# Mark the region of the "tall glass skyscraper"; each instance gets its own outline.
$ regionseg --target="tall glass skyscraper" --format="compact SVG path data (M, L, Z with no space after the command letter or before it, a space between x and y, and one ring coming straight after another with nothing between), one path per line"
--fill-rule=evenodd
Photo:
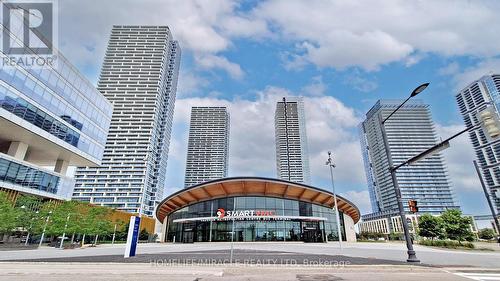
M366 119L361 125L361 143L370 196L373 211L390 213L398 209L396 196L390 175L385 146L382 137L379 115L384 119L403 101L399 100L380 100L366 113ZM417 200L420 213L439 214L447 209L454 208L459 208L455 201L452 191L445 162L441 154L437 154L409 166L403 166L397 172L397 177L405 210L409 212L407 204L408 200ZM409 102L390 118L385 124L389 146L394 165L399 164L436 144L438 141L428 105L419 100L414 100Z
M310 183L310 176L309 159L305 121L304 105L302 97L285 98L277 103L275 114L275 132L276 154L276 162L278 178L299 183Z
M79 167L75 173L76 183L73 198L130 212L152 216L156 203L162 199L176 93L177 80L181 51L177 42L173 40L168 26L114 26L112 30L97 89L113 104L114 109L101 167L97 168L87 167Z
M369 151L369 147L367 142L367 138L365 133L363 124L360 124L359 128L361 148L362 148L362 154L364 165L365 174L367 182L372 212L376 213L380 211L380 210L376 194L376 183L374 177L373 167Z
M91 166L98 166L101 162L111 118L112 107L110 103L59 51L54 49L54 54L58 62L54 64L36 67L19 64L12 64L0 67L0 191L6 191L13 200L20 194L29 194L51 199L70 200L73 191L74 180L66 176L68 166L82 165ZM9 36L11 41L16 41L20 46L22 40L5 29L3 34ZM1 60L10 56L8 49L0 52ZM39 56L33 52L31 56Z
M226 177L228 169L228 162L230 119L229 114L226 107L192 107L191 115L185 177L185 187L189 187L199 183Z
M491 200L496 207L497 213L500 212L500 140L492 140L487 138L480 124L478 113L490 106L492 106L496 113L498 114L500 107L500 75L496 74L484 76L470 84L459 92L456 96L457 102L466 127L472 127L473 129L469 131L469 136L475 151L479 166L486 184L489 190Z

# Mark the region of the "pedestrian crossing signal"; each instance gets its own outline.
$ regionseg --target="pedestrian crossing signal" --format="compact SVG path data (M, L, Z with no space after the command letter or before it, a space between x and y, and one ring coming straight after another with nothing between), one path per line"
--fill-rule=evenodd
M411 213L417 213L418 211L417 201L415 200L409 200L408 203L409 208Z

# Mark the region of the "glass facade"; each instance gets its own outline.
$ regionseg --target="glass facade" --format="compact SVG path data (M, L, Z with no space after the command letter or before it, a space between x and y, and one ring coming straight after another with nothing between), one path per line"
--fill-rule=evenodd
M189 205L170 214L167 221L166 241L187 242L205 242L230 241L234 222L234 241L294 241L315 242L338 241L335 212L330 208L306 202L280 198L257 196L250 196L246 197L229 197L210 200ZM266 212L266 216L253 215L249 216L226 217L222 218L218 217L217 212L220 208L226 211L245 211L257 213ZM340 212L342 237L345 241L345 232L342 213Z
M4 67L0 69L0 101L2 108L9 111L64 140L80 150L85 152L96 158L101 160L112 113L112 106L105 98L93 85L80 75L74 67L69 64L63 56L59 54L57 68L36 68ZM41 125L35 122L43 121L47 125ZM46 129L50 125L51 129Z
M500 74L492 74L486 75L473 82L459 92L456 96L456 100L465 125L472 128L468 133L476 155L477 161L481 169L482 175L487 186L490 198L493 202L498 212L500 212L500 141L489 138L481 125L480 113L492 104L497 114L499 113L500 105Z
M55 194L58 192L58 187L60 179L58 176L50 174L34 168L10 161L6 159L0 158L0 182L5 182L17 185L28 188Z
M398 209L398 205L395 191L388 168L387 149L392 160L396 166L436 144L438 140L434 124L429 107L420 100L411 100L402 107L383 125L387 134L388 147L384 144L380 119L390 115L402 101L398 100L380 100L367 112L365 121L361 124L360 137L364 163L370 193L370 197L374 213L385 212L391 212ZM459 209L458 205L451 187L445 161L442 154L438 153L412 164L399 168L396 175L400 188L402 201L417 200L420 212L434 214L439 214L448 209ZM409 212L408 206L404 205L405 211Z
M55 136L76 147L78 147L80 134L66 125L47 114L42 110L23 99L12 94L5 88L0 85L0 107L31 123ZM78 124L81 128L81 124L75 121Z

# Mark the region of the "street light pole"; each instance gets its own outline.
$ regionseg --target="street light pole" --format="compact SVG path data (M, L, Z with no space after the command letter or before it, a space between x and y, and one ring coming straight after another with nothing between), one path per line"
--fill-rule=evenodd
M399 214L403 228L405 239L406 241L408 257L407 262L420 262L416 256L410 236L405 213L403 205L401 196L401 192L399 186L396 175L396 171L394 168L386 133L381 113L379 113L379 117L383 140L388 161L389 169L396 196L398 207Z
M234 242L234 237L235 225L235 221L234 217L235 217L233 214L232 219L232 224L231 239L230 256L230 263L234 262L233 261ZM233 210L236 210L236 197L233 197Z
M50 218L50 214L53 212L51 211L50 210L45 221L44 229L43 230L39 244L39 247L41 247L44 238L47 225Z
M491 212L494 220L495 225L497 229L497 232L500 233L500 224L493 205L490 199L490 196L485 184L481 173L478 165L476 161L474 159L473 163L475 167L477 173L480 180L481 185L483 189L485 195Z
M30 233L31 232L29 232L31 228L32 222L30 222L30 226L27 232L27 236L25 242L25 246L27 246ZM23 204L20 208L24 211L22 212L25 212L26 208L25 204L24 206ZM24 226L23 229L25 229Z
M25 243L25 247L26 246L28 245L28 243L30 236L30 232L32 228L33 220L35 218L31 218L30 226L28 231Z
M337 230L339 241L339 246L342 251L342 238L340 226L340 221L336 194L334 180L333 168L335 168L336 167L331 157L331 153L329 150L328 155L328 159L326 163L329 166L330 170L331 179L333 196L334 198L334 206L336 217Z
M115 222L114 229L114 230L112 238L112 245L114 245L116 234L117 225Z
M68 224L68 222L70 218L70 212L67 216L66 222L65 225L64 230L61 241L59 248L61 249L63 248L63 244L65 237L66 231Z
M408 101L413 97L417 95L427 88L430 83L424 83L413 90L409 97L405 100L393 111L384 119L382 117L382 111L379 112L378 116L383 140L391 178L393 184L398 206L398 210L406 241L408 258L407 257L407 262L420 262L420 260L416 257L416 253L413 248L413 246L410 235L407 222L402 200L401 191L397 180L396 173L396 169L394 169L394 165L392 160L389 143L387 138L387 134L385 128L385 122L394 114Z

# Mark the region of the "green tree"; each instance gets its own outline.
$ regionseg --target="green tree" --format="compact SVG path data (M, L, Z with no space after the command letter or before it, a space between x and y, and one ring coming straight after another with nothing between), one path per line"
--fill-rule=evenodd
M21 228L28 233L27 240L33 233L34 225L38 215L37 211L40 207L41 203L41 199L38 197L30 195L21 195L16 201L16 208L19 214L17 220L16 225Z
M72 208L72 212L68 223L68 227L66 232L68 233L68 238L71 234L71 240L69 241L73 242L76 234L80 234L84 232L84 226L85 220L84 218L87 213L90 206L88 203L86 203L75 201L69 201L73 204Z
M489 240L493 239L495 237L495 233L493 229L489 228L486 228L479 230L478 235L480 239Z
M450 209L442 213L441 217L446 235L447 238L454 240L457 240L461 245L461 241L468 240L473 236L470 226L471 226L472 222L471 218L463 216L461 211L456 209Z
M40 198L32 195L21 195L16 201L16 203L15 207L17 208L21 208L27 211L30 211L35 212L39 209L42 202Z
M111 209L105 207L97 206L90 206L85 210L85 214L83 214L82 219L82 229L84 235L94 235L95 241L97 241L97 236L108 234L112 232L114 228L114 224L109 220L109 214L111 213Z
M41 206L39 212L37 216L37 222L34 227L35 233L41 233L45 230L45 238L50 236L59 234L60 226L60 217L59 219L60 214L57 212L57 208L60 202L52 201L45 201Z
M434 238L441 237L444 235L444 229L443 220L439 217L428 214L423 214L425 215L420 216L418 225L419 231L418 230L419 235L434 240Z
M4 192L0 192L0 234L8 235L16 226L19 214L19 211L13 206L13 202L9 200Z
M79 232L80 228L80 224L81 218L79 207L81 203L74 201L63 201L56 204L51 205L50 224L48 225L46 233L55 237L60 237L64 232L66 237L72 236L73 233Z

